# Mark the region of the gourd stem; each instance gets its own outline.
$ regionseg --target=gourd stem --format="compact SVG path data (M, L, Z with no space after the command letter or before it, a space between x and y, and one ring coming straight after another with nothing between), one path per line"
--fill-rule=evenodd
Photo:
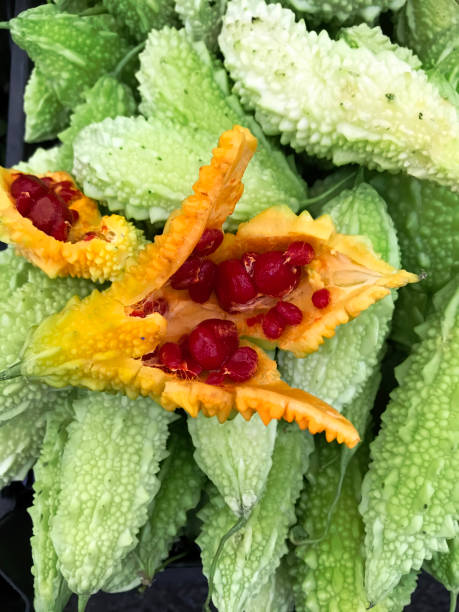
M0 29L10 29L10 25L9 22L0 22Z
M227 540L231 537L245 525L250 515L243 515L238 520L221 538L216 552L213 558L209 572L208 587L208 594L204 606L204 612L210 612L210 604L212 597L214 582L214 576L217 564L223 550L223 548Z
M451 591L450 594L450 612L456 612L457 603L458 593L457 591Z
M22 375L21 370L21 366L22 362L18 361L10 366L4 370L0 372L0 381L8 380L14 378L18 377Z
M85 611L90 595L78 595L78 612L85 612Z
M334 185L324 192L315 197L307 198L304 202L306 205L311 204L318 202L332 193L343 185L351 179L356 177L357 173L355 173L347 176Z
M145 47L146 41L143 42L131 49L123 58L118 64L115 68L111 75L117 78L128 62L136 55Z

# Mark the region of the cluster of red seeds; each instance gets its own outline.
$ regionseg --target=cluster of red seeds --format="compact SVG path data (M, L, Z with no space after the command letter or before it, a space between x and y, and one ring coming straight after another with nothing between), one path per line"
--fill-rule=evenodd
M214 290L220 307L227 312L232 313L244 310L244 306L251 306L260 295L281 298L287 295L298 286L301 276L301 267L310 263L315 257L314 249L309 243L302 241L295 241L284 251L270 251L263 253L247 252L239 259L226 260L217 265L205 257L215 251L223 240L223 233L217 229L206 229L192 254L171 278L171 286L178 290L187 290L191 299L199 303L207 302ZM277 339L287 326L298 325L302 320L301 310L295 305L285 301L280 301L265 314L247 319L249 326L260 322L265 336L270 339ZM312 302L316 308L324 308L330 303L330 294L326 288L313 293Z
M133 310L129 313L131 317L132 316L143 318L151 314L156 312L164 316L167 312L169 308L167 300L161 297L155 299L152 295L148 295L148 296L133 306Z
M35 227L57 240L66 241L70 228L78 219L78 212L68 208L68 204L82 195L70 181L55 182L50 176L40 179L32 175L21 174L11 183L10 192L16 203L16 208L21 215L31 220Z
M219 319L207 319L198 324L189 335L183 336L178 343L168 342L158 348L155 352L144 355L142 359L144 365L160 368L169 373L174 373L182 378L192 380L207 370L206 384L222 385L226 379L232 382L243 382L251 378L256 373L258 358L256 351L249 347L240 347L238 334L236 325L231 321Z

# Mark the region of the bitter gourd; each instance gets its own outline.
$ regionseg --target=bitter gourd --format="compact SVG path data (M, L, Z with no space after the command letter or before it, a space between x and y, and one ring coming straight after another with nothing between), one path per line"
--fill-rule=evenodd
M48 149L45 149L41 147L37 148L33 154L26 160L20 162L13 167L15 169L24 173L29 173L35 175L58 171L63 169L60 158L61 145L56 145Z
M31 541L33 563L32 572L34 579L34 609L38 612L61 612L70 596L71 592L66 583L58 567L58 559L50 535L51 522L57 509L60 490L60 475L62 455L68 438L66 429L72 420L71 399L51 411L47 415L46 431L38 460L34 467L34 498L33 505L29 510L33 525L33 534Z
M47 4L21 12L17 17L9 21L10 32L15 43L25 50L54 91L61 104L68 108L74 108L82 99L83 91L93 85L100 76L114 69L129 50L129 43L117 31L113 16L105 14L84 16L60 11L57 7L51 4Z
M157 475L160 461L165 457L169 423L173 417L148 398L131 400L125 397L99 393L89 394L73 403L75 419L68 427L68 438L62 458L58 506L51 523L51 536L59 561L59 567L71 590L85 598L100 589L120 565L122 560L136 545L138 531L147 519L147 509L160 485Z
M327 338L317 351L303 359L298 359L285 352L280 352L278 356L279 368L284 379L293 386L306 387L319 397L339 410L357 395L378 362L384 341L388 331L394 307L394 296L387 296L345 326L338 328L333 338ZM372 187L363 183L350 190L346 190L326 204L323 210L331 215L339 230L347 234L360 234L370 240L373 247L377 253L396 267L401 264L396 232L385 203Z
M218 49L218 44L217 39L221 29L222 19L226 9L227 4L227 0L219 0L215 2L212 0L198 0L198 2L191 0L175 0L175 9L184 25L188 36L193 40L202 40L210 50L215 51Z
M194 456L197 463L203 471L214 484L226 503L236 516L245 516L249 514L262 495L271 466L277 430L277 421L271 422L267 427L256 414L248 423L240 414L222 424L215 418L206 418L201 414L195 419L188 419L188 428L196 450Z
M391 394L391 400L382 417L382 429L371 447L372 462L364 481L361 507L366 529L366 573L365 580L367 595L372 604L380 601L394 588L404 574L419 569L425 559L429 560L434 552L447 552L447 539L457 536L458 491L455 485L458 468L457 439L459 432L459 404L457 400L457 373L459 365L459 292L457 279L454 279L434 296L434 311L417 330L422 340L415 347L412 354L396 371L399 387Z
M70 125L66 130L59 133L59 138L63 144L60 150L60 169L72 172L73 166L73 143L77 135L85 126L99 122L108 117L127 116L134 115L137 107L134 97L130 88L111 75L104 75L96 81L94 85L83 93L83 101L76 106L70 120Z
M311 17L317 22L337 20L342 23L350 19L363 19L369 22L373 22L379 16L382 11L389 10L398 10L407 0L328 0L324 2L320 0L284 0L280 3L293 10L298 14L305 17L308 23Z
M273 576L270 579L261 589L257 596L247 601L243 612L259 612L263 609L263 612L291 612L294 608L294 602L291 578L288 573L285 556L281 561Z
M85 296L93 289L93 284L85 280L69 279L50 280L43 273L21 258L13 254L12 248L0 253L0 287L3 299L0 305L0 333L2 348L0 359L0 367L4 368L17 362L20 358L23 347L33 329L44 319L58 310L74 295ZM36 415L43 414L48 407L52 407L61 394L67 394L67 390L57 391L39 382L22 377L0 382L0 423L26 411L34 410ZM28 417L33 421L33 416Z
M288 529L295 521L295 503L301 489L303 476L307 468L309 455L313 447L311 438L290 425L279 426L270 471L263 496L253 510L245 525L226 542L217 563L213 580L214 586L214 594L213 601L220 612L236 612L243 610L251 598L256 597L266 583L272 578L281 558L287 551L286 538ZM204 571L207 577L220 540L235 522L234 515L220 496L215 494L199 514L204 523L197 542L200 547Z
M333 41L325 30L307 32L303 21L296 23L294 13L276 4L266 5L264 0L233 0L228 7L219 41L226 65L235 83L235 89L244 104L256 112L256 117L267 134L281 134L282 143L291 145L295 150L331 160L337 165L354 162L381 170L402 170L419 178L430 179L459 191L458 155L459 125L456 108L442 97L423 71L414 69L395 52L351 46L343 40ZM266 58L272 58L270 70L266 70Z
M457 599L459 591L459 535L453 539L448 541L448 552L439 553L435 553L430 561L425 564L425 569L439 581L450 591L450 612L456 612Z
M65 128L69 121L70 111L61 104L54 91L46 79L37 68L33 68L24 92L24 110L26 118L25 125L25 142L33 142L54 139L61 130Z
M155 28L159 29L166 25L177 25L178 19L174 9L174 0L102 0L104 7L119 21L120 25L127 28L132 37L140 41L144 40L147 36L151 29Z

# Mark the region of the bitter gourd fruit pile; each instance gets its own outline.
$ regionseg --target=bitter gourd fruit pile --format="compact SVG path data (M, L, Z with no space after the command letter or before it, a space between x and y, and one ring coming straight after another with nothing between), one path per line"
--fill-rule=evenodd
M0 239L9 245L0 255L0 486L23 480L33 469L32 540L35 611L62 612L74 592L82 612L93 593L144 590L167 564L192 558L197 545L209 587L205 609L212 602L220 612L326 612L401 611L409 602L422 568L449 589L453 611L459 590L459 498L457 489L459 422L459 189L458 4L453 0L332 0L328 1L188 0L55 0L23 12L1 25L34 62L24 95L25 141L38 144L32 157L0 171Z

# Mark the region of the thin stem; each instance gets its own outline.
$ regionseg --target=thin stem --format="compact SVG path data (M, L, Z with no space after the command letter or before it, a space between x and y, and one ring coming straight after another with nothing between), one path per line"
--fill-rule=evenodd
M123 58L118 64L112 73L115 78L118 77L128 62L136 55L145 47L146 41L143 42L131 49Z
M231 537L245 525L250 515L242 515L235 524L231 527L227 533L222 536L215 554L212 561L209 573L208 586L208 594L204 606L204 612L210 612L210 602L211 602L214 584L214 576L217 564L223 550L223 548L227 540Z
M90 595L78 595L78 612L85 612L85 611Z
M326 191L319 195L311 198L307 198L305 201L305 205L312 204L318 202L332 193L343 185L351 179L355 177L357 173L354 173L347 176L331 187Z
M5 21L7 22L0 22L0 29L10 29L10 25L9 22Z
M450 594L450 608L449 612L456 612L457 603L458 593L457 591L451 591Z
M21 368L22 362L18 361L10 366L4 370L0 372L0 381L12 379L18 377L22 375L21 370Z

